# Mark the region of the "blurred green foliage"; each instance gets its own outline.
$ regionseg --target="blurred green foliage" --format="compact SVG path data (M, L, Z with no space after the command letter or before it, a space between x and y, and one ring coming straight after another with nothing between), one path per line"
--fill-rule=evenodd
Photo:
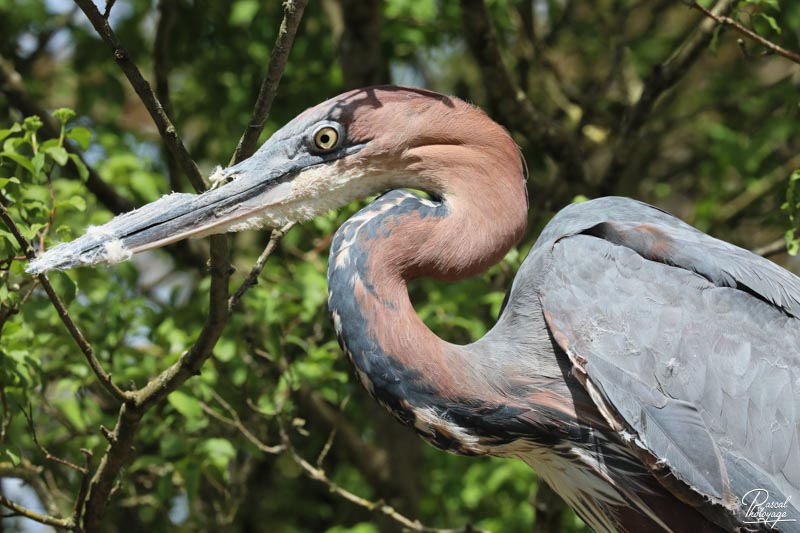
M530 531L534 522L535 474L521 462L455 457L427 447L375 406L352 378L327 315L325 273L330 235L360 205L352 205L291 230L267 264L258 287L248 292L202 372L147 415L136 441L135 459L125 469L107 512L108 531L292 531L367 532L396 530L389 522L332 494L325 486L305 477L286 454L264 454L236 428L212 415L230 418L229 405L253 435L270 445L278 442L275 414L287 417L297 450L312 463L337 429L323 466L333 481L361 496L385 501L429 526L458 527L468 523L497 531ZM744 58L732 34L723 31L674 89L664 94L629 152L624 173L601 180L624 110L637 100L651 70L678 49L702 18L679 2L608 0L596 3L487 1L507 64L532 102L574 136L586 157L587 181L576 185L559 174L557 164L539 147L514 130L530 168L531 228L523 243L486 274L453 285L417 280L410 294L422 319L445 340L467 344L491 328L511 280L543 224L565 203L604 192L632 196L660 205L714 234L750 248L786 235L793 254L799 249L800 196L797 169L800 150L797 66L777 57ZM113 214L86 188L87 168L65 145L79 152L114 190L138 206L187 183L170 165L149 117L92 28L69 1L0 0L0 55L20 74L26 95L61 126L58 137L40 137L41 121L19 112L26 107L11 91L0 90L0 185L3 203L28 239L49 248L109 219ZM117 0L109 21L148 79L161 68L168 70L170 116L205 174L228 160L249 117L280 24L281 2L181 0ZM0 465L38 465L55 508L68 515L80 480L73 470L46 460L25 417L29 413L39 441L54 455L80 463L82 447L101 457L107 445L99 428L114 426L118 407L100 387L42 291L25 272L21 249L7 228L0 226ZM50 277L116 384L139 387L176 360L195 340L207 314L209 281L204 262L187 262L185 255L158 251L113 267L82 268ZM458 2L389 0L380 4L381 38L374 45L396 83L423 85L486 105L487 87L465 44ZM348 31L345 2L330 0L309 4L263 138L306 108L359 82L345 78L342 62L365 60L357 54L343 55L339 42ZM800 3L764 0L739 2L732 16L780 45L797 51ZM243 280L266 242L266 234L246 233L233 237L234 287ZM365 467L344 435L352 433L375 454L378 474ZM563 531L582 531L581 522L571 513L563 521ZM155 47L159 22L169 17L162 50ZM314 407L319 399L337 415L331 420ZM192 252L204 258L204 242L192 242Z
M795 170L790 177L786 195L786 202L782 205L782 209L787 213L792 226L786 231L786 241L789 254L794 256L800 252L800 170Z

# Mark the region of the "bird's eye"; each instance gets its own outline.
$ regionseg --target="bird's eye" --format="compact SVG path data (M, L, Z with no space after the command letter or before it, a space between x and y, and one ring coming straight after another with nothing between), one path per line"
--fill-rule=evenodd
M319 129L314 136L314 142L317 148L324 151L328 151L331 150L337 146L339 139L339 133L334 127L326 126Z

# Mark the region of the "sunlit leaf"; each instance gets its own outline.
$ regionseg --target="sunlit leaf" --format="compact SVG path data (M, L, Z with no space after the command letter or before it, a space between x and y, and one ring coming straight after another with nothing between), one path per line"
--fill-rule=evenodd
M0 158L5 158L15 162L26 170L31 173L35 173L35 170L31 160L24 156L15 152L4 151L0 153Z
M9 183L20 184L20 181L15 177L11 177L9 178L0 178L0 188L2 188L6 187Z
M68 305L75 299L77 292L77 285L68 274L62 271L55 271L49 275L51 283L52 283L56 292L65 304Z
M68 153L64 148L59 146L55 146L46 149L45 151L57 164L61 166L65 165L68 159Z
M69 153L69 159L72 160L78 170L81 180L86 181L89 176L89 170L79 156L76 154Z
M186 418L193 419L202 417L203 411L199 401L192 396L184 392L177 390L168 396L168 402L180 413Z
M88 148L91 137L91 132L86 128L78 126L71 129L67 132L67 137L74 140L79 143L82 150L86 150Z

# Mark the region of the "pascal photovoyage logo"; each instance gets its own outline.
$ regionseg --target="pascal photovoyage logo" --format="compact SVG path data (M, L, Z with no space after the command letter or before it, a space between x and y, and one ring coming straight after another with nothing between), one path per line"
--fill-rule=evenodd
M745 509L744 522L750 524L764 524L769 526L773 529L777 527L779 523L788 522L796 522L797 519L789 516L789 511L794 509L789 503L791 496L787 496L783 501L771 499L769 491L765 489L757 488L749 491L741 498L741 506Z

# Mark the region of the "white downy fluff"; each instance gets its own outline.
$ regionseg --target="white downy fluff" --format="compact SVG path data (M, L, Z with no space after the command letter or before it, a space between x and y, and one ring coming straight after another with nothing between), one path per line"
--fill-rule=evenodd
M131 251L125 247L120 239L114 239L104 244L104 255L106 260L110 263L117 263L122 262L128 259L133 255Z

